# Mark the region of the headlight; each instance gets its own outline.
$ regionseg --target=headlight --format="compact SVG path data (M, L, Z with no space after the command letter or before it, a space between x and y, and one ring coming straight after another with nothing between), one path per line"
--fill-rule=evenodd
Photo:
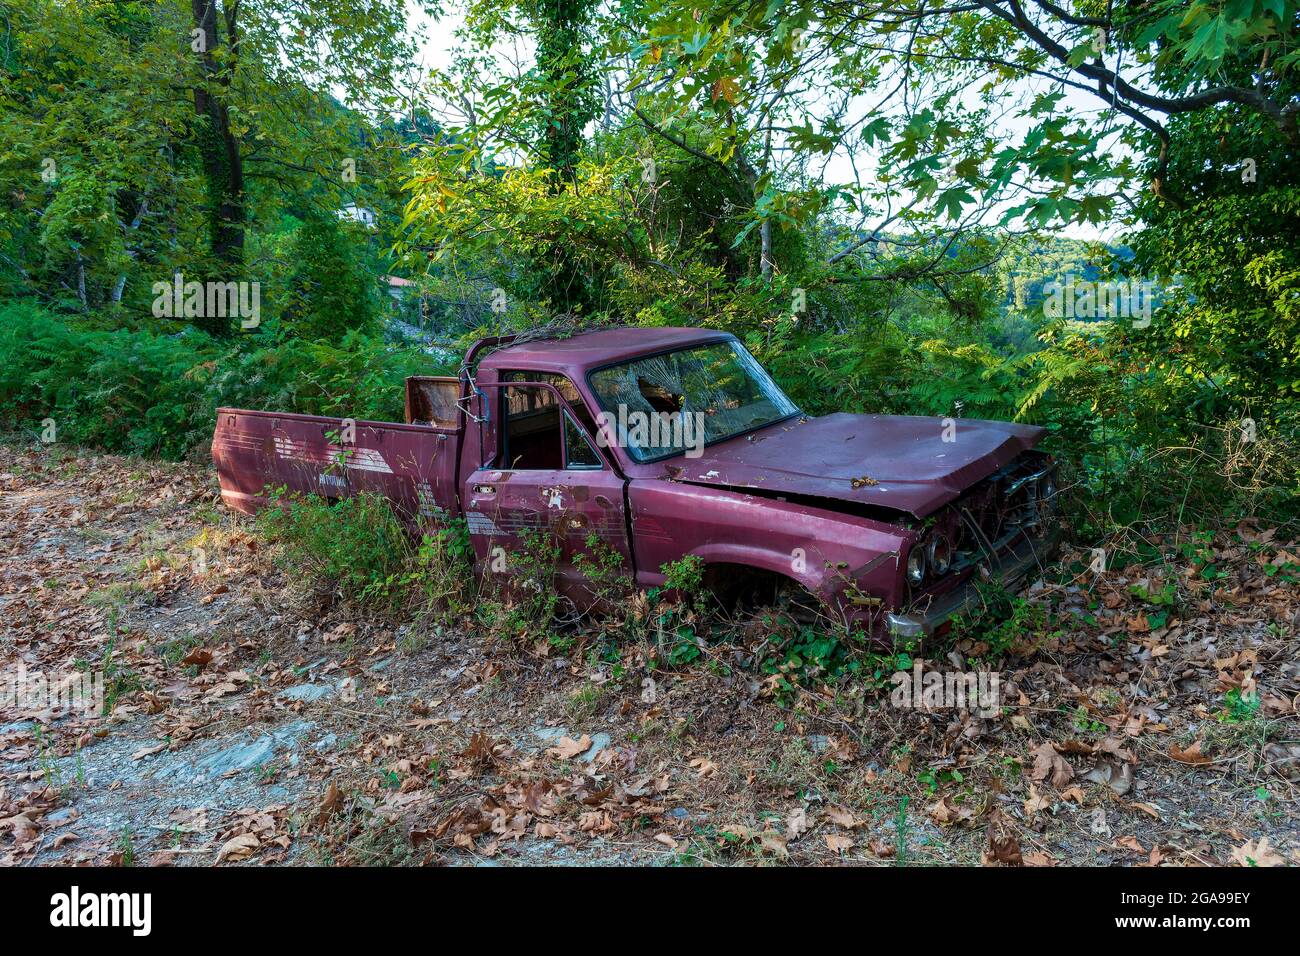
M926 557L924 548L919 543L911 548L908 559L907 568L907 579L911 584L918 585L924 580L926 569Z
M949 539L942 535L936 535L931 541L927 550L929 567L936 576L941 576L947 573L951 566L953 551L952 545Z

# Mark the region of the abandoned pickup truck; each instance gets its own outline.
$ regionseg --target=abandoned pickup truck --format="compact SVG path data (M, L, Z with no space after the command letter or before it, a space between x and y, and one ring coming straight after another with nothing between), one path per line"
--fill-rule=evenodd
M945 630L950 619L981 601L977 581L997 577L1010 587L1048 558L1056 543L1056 462L1034 448L1045 433L1042 428L994 421L854 414L804 415L733 335L696 328L624 328L590 332L563 339L499 337L480 340L468 351L459 376L408 378L405 423L361 421L229 408L219 409L212 451L225 503L248 514L267 504L272 487L334 499L365 492L383 495L413 524L464 516L482 574L505 570L533 531L556 535L561 548L555 587L579 606L593 603L579 557L596 539L617 553L638 587L664 586L664 565L694 554L703 562L706 583L720 594L754 588L792 589L809 602L880 637L922 638Z

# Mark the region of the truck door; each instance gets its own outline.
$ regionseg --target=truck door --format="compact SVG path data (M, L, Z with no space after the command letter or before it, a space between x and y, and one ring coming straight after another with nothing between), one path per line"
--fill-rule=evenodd
M553 384L503 383L485 387L497 392L499 400L488 402L500 416L496 435L500 445L486 466L471 472L462 498L475 550L487 575L506 573L517 585L520 573L532 570L528 555L537 553L537 545L552 541L560 545L555 584L579 609L591 606L599 589L583 571L586 563L612 551L621 559L619 570L630 579L634 575L628 541L622 477L613 470L580 420L590 416L566 402Z

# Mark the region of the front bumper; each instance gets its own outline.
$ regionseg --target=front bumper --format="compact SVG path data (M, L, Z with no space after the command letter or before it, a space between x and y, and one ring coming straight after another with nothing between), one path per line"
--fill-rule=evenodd
M945 593L928 597L905 612L888 613L886 617L889 633L894 636L911 638L932 636L954 617L981 606L982 599L976 584L978 579L973 575L959 586ZM1041 568L1058 550L1061 539L1060 529L1053 529L1044 535L1036 538L1027 534L1015 545L981 563L988 568L990 581L999 583L1008 590L1014 589L1033 571Z

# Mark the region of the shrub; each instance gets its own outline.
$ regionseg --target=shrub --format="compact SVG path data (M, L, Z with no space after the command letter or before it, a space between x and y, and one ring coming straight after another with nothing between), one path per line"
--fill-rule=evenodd
M180 457L193 442L195 410L203 405L207 366L219 353L210 337L191 329L171 336L127 330L107 331L71 325L22 302L0 306L0 402L11 424L34 426L45 418L55 419L59 439L119 451Z
M402 420L404 377L443 371L420 349L388 345L379 337L352 331L338 344L291 339L276 344L249 338L224 343L190 327L172 333L150 330L106 330L53 315L26 301L0 305L0 403L9 424L36 430L43 419L55 419L59 440L123 452L179 458L211 437L217 406L257 408L362 419Z
M263 510L256 519L259 528L269 541L278 546L277 565L320 595L392 612L399 605L417 557L408 534L383 497L361 494L334 502L314 495L296 496L280 500L279 506Z
M441 609L451 615L461 615L471 611L476 591L476 581L474 568L475 556L466 521L463 517L453 518L443 514L438 517L439 526L428 531L423 537L416 555L416 573L412 580L424 608Z
M459 615L470 611L474 588L473 553L465 521L442 516L439 527L428 530L417 543L410 527L402 522L384 497L366 493L334 501L314 495L284 495L282 491L271 491L279 505L260 512L255 520L260 531L275 548L275 563L314 596L359 606L381 614L422 620L436 614Z
M361 261L367 247L364 238L354 235L361 227L346 227L334 214L317 214L309 217L298 229L293 240L294 271L289 280L287 301L281 316L281 324L301 338L338 342L349 330L371 330L375 324L377 308L374 283Z

